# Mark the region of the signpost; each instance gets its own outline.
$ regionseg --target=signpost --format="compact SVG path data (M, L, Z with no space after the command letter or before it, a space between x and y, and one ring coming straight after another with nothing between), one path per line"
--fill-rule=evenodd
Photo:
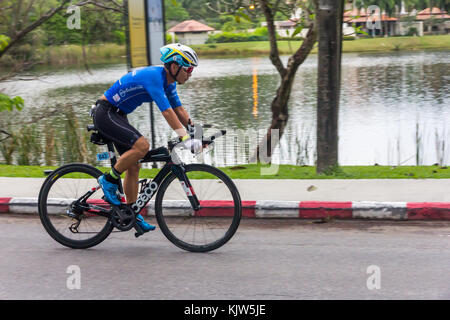
M164 0L125 0L124 5L127 10L127 19L126 23L127 29L127 50L128 72L135 68L160 64L160 55L159 48L165 45ZM152 148L155 148L154 115L153 114L153 103L150 103L150 123L152 139Z

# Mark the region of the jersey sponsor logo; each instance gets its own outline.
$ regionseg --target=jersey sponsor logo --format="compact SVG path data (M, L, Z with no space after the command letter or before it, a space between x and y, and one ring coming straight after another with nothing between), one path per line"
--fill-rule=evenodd
M115 102L119 102L120 101L120 97L119 94L115 94L113 97L113 98Z
M122 98L126 96L128 93L138 90L144 89L145 88L141 85L137 85L136 87L127 88L125 89L121 89L119 90L119 94Z

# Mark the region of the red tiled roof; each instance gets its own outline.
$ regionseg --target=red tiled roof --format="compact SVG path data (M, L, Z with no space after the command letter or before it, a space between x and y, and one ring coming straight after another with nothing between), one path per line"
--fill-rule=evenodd
M286 21L279 22L278 26L279 25L281 27L293 27L297 25L297 23L298 19L292 18L294 19L290 19Z
M417 15L430 15L430 9L432 15L440 14L444 14L448 13L446 11L442 11L438 8L436 7L432 7L434 8L427 8L419 12Z
M369 18L365 13L363 14L357 15L353 15L353 11L351 15L348 15L346 17L344 13L344 16L343 22L350 22L354 23L361 22L367 22L368 18ZM380 22L381 21L398 21L398 19L397 18L389 17L389 16L385 14L381 14ZM356 17L354 16L359 16L359 18L353 18L351 17Z
M420 20L426 20L432 18L439 18L450 19L450 15L448 15L446 11L443 11L436 7L432 7L434 8L428 8L421 11L417 14L417 19Z
M169 29L167 32L174 32L178 33L191 32L201 32L214 31L215 29L199 22L194 20L186 20L175 26Z

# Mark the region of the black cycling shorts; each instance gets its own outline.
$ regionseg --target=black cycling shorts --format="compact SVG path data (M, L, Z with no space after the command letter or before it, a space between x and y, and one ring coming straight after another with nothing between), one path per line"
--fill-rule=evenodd
M115 106L104 100L98 100L96 104L97 106L93 114L93 121L99 132L107 138L113 141L115 147L118 152L121 155L132 148L135 143L142 135L141 133L128 123L127 115Z

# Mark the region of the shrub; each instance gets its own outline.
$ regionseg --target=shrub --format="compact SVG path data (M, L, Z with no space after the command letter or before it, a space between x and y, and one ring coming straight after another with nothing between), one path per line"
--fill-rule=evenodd
M412 36L416 35L417 36L419 35L418 31L416 27L410 27L408 31L407 36Z
M260 41L267 41L269 36L265 35L258 35L254 33L242 33L226 32L222 32L224 33L214 35L210 35L206 43L224 43L237 42Z

